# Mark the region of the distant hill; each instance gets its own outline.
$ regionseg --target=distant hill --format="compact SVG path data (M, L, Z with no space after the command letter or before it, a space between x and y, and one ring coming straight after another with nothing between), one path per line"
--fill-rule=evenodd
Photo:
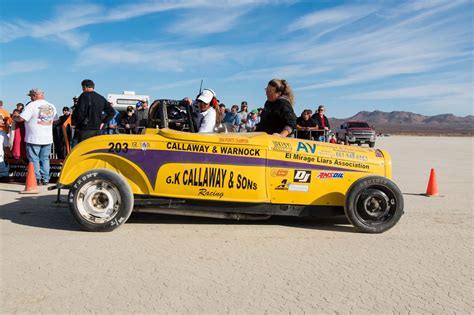
M445 135L465 135L474 136L474 116L470 115L465 117L459 117L452 114L444 114L432 116L426 116L410 112L398 111L388 112L376 111L369 112L367 111L362 111L353 116L344 119L336 118L330 118L330 123L333 130L337 130L344 121L353 120L359 120L366 121L371 125L375 126L377 133L408 134Z

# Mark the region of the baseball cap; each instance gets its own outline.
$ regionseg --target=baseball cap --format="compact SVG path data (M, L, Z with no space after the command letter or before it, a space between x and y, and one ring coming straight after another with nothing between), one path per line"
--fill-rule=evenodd
M37 88L32 88L34 89L31 89L27 95L28 96L30 96L38 94L44 94L44 93L41 89Z
M205 89L198 95L197 100L199 100L205 103L210 103L213 97L216 97L216 95L214 91L210 89Z
M254 109L250 112L256 114L258 113L258 110L256 109Z

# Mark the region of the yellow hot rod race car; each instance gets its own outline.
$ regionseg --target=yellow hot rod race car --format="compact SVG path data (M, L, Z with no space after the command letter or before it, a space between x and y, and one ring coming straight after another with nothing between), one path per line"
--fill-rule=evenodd
M91 138L78 144L65 160L58 182L54 188L69 188L68 199L69 208L82 228L89 231L110 231L125 223L133 211L239 219L255 219L273 216L312 216L320 212L330 212L336 214L345 214L350 223L360 232L379 233L388 230L398 222L403 212L403 198L399 189L391 180L391 157L385 150L360 148L292 138L283 138L261 133L220 133L198 134L182 130L188 118L185 114L176 121L166 118L167 126L162 125L158 114L151 111L150 125L142 135L104 135Z

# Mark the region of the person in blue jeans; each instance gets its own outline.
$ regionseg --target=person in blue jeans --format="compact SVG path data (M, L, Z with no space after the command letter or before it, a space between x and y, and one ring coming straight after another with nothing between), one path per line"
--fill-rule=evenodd
M53 142L53 136L52 129L54 120L57 120L57 114L55 106L44 99L44 92L37 88L29 91L28 95L30 96L31 101L21 114L16 113L13 117L17 121L25 121L25 137L27 157L29 161L33 163L36 177L38 185L46 185L50 179L50 164L49 155L51 152L51 146Z

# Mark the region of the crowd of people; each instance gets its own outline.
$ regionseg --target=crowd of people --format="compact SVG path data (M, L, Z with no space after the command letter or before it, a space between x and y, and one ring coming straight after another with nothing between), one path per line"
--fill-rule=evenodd
M36 88L29 91L30 102L26 104L18 103L11 114L2 107L4 102L0 101L0 176L8 176L8 170L4 157L4 147L14 159L33 162L38 185L49 183L50 155L53 143L57 159L64 159L67 153L64 144L65 139L63 125L69 118L74 129L74 138L71 129L67 129L68 139L72 139L71 147L80 142L97 135L104 134L128 133L135 134L148 124L148 103L143 99L134 106L128 106L125 112L120 113L101 95L95 92L95 83L89 79L81 81L82 93L73 99L74 103L72 108L65 106L62 110L62 115L58 117L55 106L45 99L45 93L40 89ZM314 115L310 109L305 109L300 117L296 117L294 110L294 93L286 80L271 79L265 89L267 99L263 107L250 110L247 101L242 101L240 105L233 105L229 108L218 100L217 95L212 89L203 89L194 100L186 96L181 102L189 107L197 132L203 133L218 132L229 127L236 132L248 132L259 131L281 137L291 136L303 139L334 142L334 138L328 139L330 125L325 113L325 107L321 104Z

